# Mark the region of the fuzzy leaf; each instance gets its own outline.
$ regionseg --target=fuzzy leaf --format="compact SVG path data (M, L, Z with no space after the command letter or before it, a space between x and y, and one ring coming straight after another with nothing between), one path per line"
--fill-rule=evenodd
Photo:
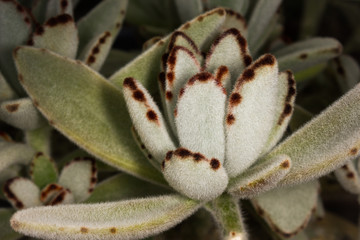
M189 216L200 207L199 203L189 199L176 195L165 195L165 196L115 202L96 204L83 204L58 206L35 208L17 212L11 219L11 226L17 231L30 236L49 239L101 239L105 240L110 239L137 239L147 237L166 230L170 228Z
M347 92L347 91L355 86L360 80L360 68L356 61L351 56L347 55L343 55L338 58L334 59L331 63L332 68L335 70L335 76L338 83L343 93Z
M226 13L226 17L224 23L222 27L223 31L225 31L232 28L236 28L240 33L242 36L246 38L248 34L247 28L247 24L245 18L243 17L244 16L238 13L240 12L233 9L235 8L227 8L225 9ZM241 2L247 2L245 1L247 0L243 1ZM237 4L240 5L242 4Z
M0 239L5 240L14 240L18 239L22 237L19 233L17 233L10 227L10 223L9 221L14 212L14 210L10 208L0 208Z
M265 153L275 146L275 145L280 139L283 135L288 125L292 115L294 107L296 88L295 80L293 74L289 71L279 73L278 82L278 90L276 108L275 113L276 111L276 117L270 135L266 144L262 151Z
M256 210L269 225L274 230L284 237L289 237L293 236L306 226L312 214L316 207L318 196L318 192L319 186L318 182L311 182L294 187L286 188L278 188L272 191L262 194L251 200Z
M251 198L263 192L268 191L276 186L279 181L288 173L291 167L291 161L288 156L284 155L279 155L265 162L261 163L256 163L246 171L242 174L230 180L230 183L228 187L227 192L239 198Z
M79 52L80 54L90 41L105 31L112 31L115 29L119 30L122 24L123 20L125 16L128 0L108 0L100 3L94 8L86 15L78 21L78 27L80 43L79 44Z
M157 79L159 72L159 67L158 65L161 61L162 55L164 54L169 37L168 36L157 43L143 54L142 54L127 65L115 73L110 77L110 81L114 83L117 86L121 87L124 79L125 78L130 76L140 81L144 85L146 89L153 90L155 89L154 79ZM178 30L182 31L192 39L197 46L202 46L216 30L223 22L225 18L224 9L217 9L199 16L199 17L181 26ZM202 20L198 21L200 17Z
M339 55L342 51L342 47L340 43L336 40L332 38L314 38L302 41L290 45L279 50L274 53L278 61L280 71L291 69L295 73L302 70L320 63L325 62Z
M181 22L185 22L199 15L204 11L202 1L200 0L195 0L184 3L182 0L175 0L176 8L180 18Z
M223 33L215 40L208 53L205 64L206 70L212 73L220 66L226 66L230 72L231 78L231 82L234 83L239 77L244 68L251 64L252 60L248 49L246 40L237 29L231 28Z
M31 31L31 25L30 18L24 8L14 0L7 1L1 0L0 5L0 70L11 87L19 96L25 96L25 92L18 81L15 66L13 60L12 52L14 48L25 43L28 39L29 35Z
M233 90L229 98L226 120L226 156L225 167L230 177L236 176L249 167L259 156L270 134L275 118L278 89L278 69L276 60L272 55L268 54L261 57L248 67L244 71L237 81Z
M175 151L169 151L162 165L164 176L170 185L179 192L193 199L204 201L209 201L219 196L226 188L228 181L228 177L224 168L218 159L214 158L210 159L198 152L192 152L184 148L179 148Z
M358 85L315 118L313 119L271 151L268 157L274 156L280 154L286 154L292 159L292 167L290 171L279 184L283 185L292 185L307 181L324 175L342 165L347 161L359 155L360 143L360 105L356 103L360 102L360 85Z
M51 135L53 129L48 125L47 124L44 126L33 130L27 131L25 133L25 137L26 143L30 146L35 150L43 153L48 156L50 155Z
M123 93L133 123L136 130L147 149L157 162L161 163L165 158L166 153L171 150L176 149L167 131L165 122L160 111L150 95L144 87L139 82L132 78L126 78L124 81Z
M55 17L50 18L44 25L37 28L32 37L33 45L39 48L45 48L49 50L64 56L71 58L75 58L78 46L78 40L77 29L75 23L73 19L70 15L66 14L62 14Z
M43 114L49 119L51 124L82 147L109 164L141 178L160 183L164 182L162 177L144 158L138 150L132 138L130 130L131 125L130 120L125 114L126 108L121 92L110 84L98 74L80 62L70 60L45 50L24 47L17 50L16 61L19 71L24 77L24 85L28 92L37 103Z
M301 127L313 117L312 113L311 113L305 109L297 105L294 106L293 114L291 120L289 124L289 129L293 132L294 132Z
M224 161L225 149L225 140L223 122L224 122L226 94L222 85L218 83L210 73L206 72L202 72L192 77L181 91L177 104L175 118L177 131L179 139L180 145L181 146L195 152L199 152L205 155L208 159L217 158L222 164Z
M64 204L70 204L75 202L74 196L70 190L68 189L62 189L59 193L53 196L53 198L46 204L52 206Z
M20 99L5 101L0 104L0 119L5 122L15 127L19 128L23 130L33 130L40 127L46 123L44 119L35 107L31 99L29 97Z
M254 45L256 45L259 40L259 39L262 34L266 29L268 27L269 23L279 6L282 0L274 0L270 1L266 0L259 0L256 4L251 14L251 15L248 26L248 30L249 34L247 40L248 38L249 47L252 52L252 50Z
M0 189L3 189L4 185L8 179L13 178L19 176L22 169L23 168L19 165L13 165L1 171L0 178ZM1 199L5 199L4 192L2 191L0 191L0 197Z
M22 209L41 205L40 198L40 191L37 185L36 185L30 180L25 178L19 177L14 178L10 179L4 184L4 188L3 190L8 201L12 204L14 208L18 209Z
M153 196L165 194L171 192L171 191L149 183L139 180L139 179L126 174L121 173L107 179L99 183L94 190L89 198L84 202L88 203L105 202L123 200L148 196Z
M0 102L13 99L17 97L16 93L14 91L7 82L3 75L2 75L0 71Z
M351 193L356 194L360 194L360 178L359 174L356 170L356 168L352 160L350 160L343 166L342 167L335 170L334 173L337 179L343 188Z
M0 141L0 154L1 158L0 165L0 172L6 168L14 164L28 164L31 160L35 152L30 146L21 143L17 143L2 141Z
M88 198L93 190L97 181L97 170L95 160L89 158L76 159L71 162L63 168L59 177L58 183L62 186L70 190L73 195L76 202L81 202Z
M62 14L67 14L71 16L73 16L73 9L72 0L47 0L46 13L46 19L51 19L49 18L55 17Z
M93 40L84 48L83 53L80 57L83 61L93 69L96 71L99 71L105 60L111 48L113 41L114 36L114 32L105 31L97 36L95 36Z
M37 153L32 161L30 171L31 177L34 183L41 189L43 188L50 183L56 182L57 180L58 174L56 166L53 160L44 155L44 154L40 152L38 153Z

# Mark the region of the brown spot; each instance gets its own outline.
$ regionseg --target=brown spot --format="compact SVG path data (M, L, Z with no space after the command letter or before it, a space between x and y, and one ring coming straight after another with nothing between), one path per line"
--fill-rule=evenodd
M68 5L68 1L66 0L62 0L61 3L61 7L64 12L65 10Z
M18 109L19 108L19 104L17 103L13 104L9 104L4 107L6 108L8 112L16 112Z
M190 80L188 82L189 85L193 85L195 82L196 81L206 82L207 81L211 79L212 78L212 74L208 72L202 72L200 73L199 73L190 78Z
M107 38L112 35L109 33L111 32L106 31L108 32L105 32L104 36L99 39L99 43L104 44L105 43Z
M87 64L91 64L95 62L96 60L96 58L92 55L90 55L87 60Z
M35 158L37 158L44 155L42 152L37 152L35 156Z
M121 23L116 23L116 28L120 28L121 27Z
M140 147L142 147L140 148L144 150L145 149L145 145L143 144L142 143Z
M296 93L296 89L294 87L290 87L288 90L288 93L286 97L286 102L289 102L291 99Z
M162 161L161 166L163 170L165 167L165 161Z
M196 19L200 22L203 21L204 17L202 16L200 16Z
M94 47L92 50L92 54L96 54L100 52L100 50L98 46Z
M255 62L254 67L254 68L258 68L262 66L270 65L270 66L274 65L276 60L274 56L270 54L267 54Z
M12 228L17 229L22 225L17 221L12 219L10 221Z
M92 177L91 179L91 183L94 184L97 182L97 177Z
M42 35L44 32L44 28L42 26L38 26L35 31L35 34L38 35Z
M60 192L48 205L54 206L55 205L61 204L64 201L66 193L66 190L64 190Z
M157 121L158 119L158 117L156 113L154 113L156 112L152 110L148 110L146 114L147 118L151 121Z
M12 139L7 133L0 131L0 137L4 140L8 142L13 142Z
M178 114L177 107L174 111L174 116L177 117L177 112Z
M170 101L171 101L171 100L173 96L172 92L171 91L167 91L166 94L166 99Z
M24 12L24 8L20 5L18 3L16 7L19 12Z
M169 53L164 53L162 56L161 61L163 70L167 69L166 68L167 60L169 56Z
M300 55L299 58L303 60L307 58L308 56L308 54L304 53Z
M233 114L228 114L226 120L226 121L228 125L232 125L235 121L235 118Z
M210 165L212 169L216 170L219 169L220 165L221 165L219 160L218 160L214 158L213 157L210 161Z
M343 168L341 169L348 170L348 166L346 165L345 165L341 167Z
M281 167L285 169L289 168L290 166L290 161L289 160L285 160L285 161L281 163Z
M220 66L217 71L216 74L216 75L215 79L220 82L223 81L224 76L226 76L229 72L228 68L225 66Z
M124 87L128 87L132 90L135 91L133 90L137 90L137 87L134 79L130 77L126 78L125 77L123 84Z
M224 9L218 9L216 12L221 16L223 16L225 13Z
M30 38L27 42L28 47L29 46L33 46L34 44L34 42L32 38Z
M18 76L19 81L21 82L25 81L23 79L23 75L19 73Z
M245 64L245 66L249 66L252 62L252 57L249 55L245 55L243 60Z
M168 83L173 83L173 82L175 78L175 77L173 72L168 72L166 75L166 79L170 82Z
M346 177L347 175L347 178L352 179L355 177L354 173L352 172L348 172L350 173L347 173Z
M31 21L30 20L28 17L25 17L24 20L27 24L30 24Z
M193 156L194 160L198 162L199 161L206 158L205 157L205 156L199 153L194 153Z
M190 151L184 148L179 148L173 153L176 155L182 158L185 158L191 156L192 154Z
M111 233L115 234L117 230L116 229L115 227L111 228L110 231Z
M158 76L158 78L160 85L162 91L165 91L165 84L166 80L165 78L165 74L164 72L160 72Z
M45 25L51 27L53 27L59 24L65 24L71 21L73 21L73 18L68 14L64 14L54 17L50 18L46 23Z
M6 181L4 185L3 190L4 193L7 197L13 204L17 209L21 209L24 208L24 204L17 198L15 194L11 191L10 186L15 180L20 179L19 177L15 177Z
M55 125L55 124L54 120L49 120L49 124L51 125Z
M89 229L85 227L81 227L80 230L81 233L88 233Z
M121 10L120 13L121 15L125 15L125 10Z
M243 72L241 76L241 80L245 81L249 81L253 80L253 79L255 75L255 73L253 69L249 68L250 69L247 69Z
M188 22L183 26L183 30L184 28L185 30L189 28L190 27L190 23Z
M231 236L235 237L236 235L236 233L235 232L231 232Z
M259 215L262 216L265 214L264 210L262 208L258 207L256 208L258 209L256 209Z
M288 115L292 112L292 106L290 104L286 104L284 109L283 114Z
M145 102L146 100L144 93L140 90L135 90L137 91L134 91L133 95L132 95L134 99L141 102Z
M356 155L358 151L359 150L355 147L351 149L350 152L351 155Z
M150 154L147 155L148 159L152 159L154 157Z
M242 99L242 96L238 93L234 93L232 94L231 95L229 101L231 106L235 106L241 103Z
M168 151L166 154L165 159L166 161L170 161L171 157L172 159L173 151Z

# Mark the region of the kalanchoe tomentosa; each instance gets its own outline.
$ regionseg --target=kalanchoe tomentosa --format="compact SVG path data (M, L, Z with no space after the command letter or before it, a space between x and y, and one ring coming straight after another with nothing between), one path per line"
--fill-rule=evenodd
M127 172L158 184L167 185L160 173L144 161L133 144L130 131L131 123L125 113L125 103L120 91L112 85L124 86L123 91L141 146L154 166L160 170L163 161L163 174L170 185L183 194L177 194L109 203L47 207L40 207L17 212L11 220L13 228L23 233L41 238L116 239L128 239L141 238L161 232L180 222L208 202L224 232L223 237L246 239L246 235L242 226L238 198L249 198L275 187L291 186L317 178L336 168L347 160L357 156L359 151L360 107L356 104L360 99L360 86L356 87L331 107L274 148L286 128L292 109L295 91L294 81L291 72L278 73L276 57L266 54L252 62L244 36L244 22L233 12L222 9L215 9L180 27L177 32L162 40L110 78L110 83L83 64L40 49L22 47L16 53L16 62L19 72L23 77L23 85L31 97L38 102L38 108L59 130L95 155L107 162ZM158 72L159 63L162 67L160 90L171 129L176 129L171 136L155 103L140 82L153 91L153 80L143 79ZM62 75L52 72L53 68L64 70ZM167 47L169 55L164 55L162 65L160 59ZM50 84L49 77L58 80L56 85ZM204 61L200 52L209 51Z

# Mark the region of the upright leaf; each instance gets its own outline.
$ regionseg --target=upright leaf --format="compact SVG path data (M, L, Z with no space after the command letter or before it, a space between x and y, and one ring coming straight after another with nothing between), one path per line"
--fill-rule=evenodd
M30 174L35 184L41 189L42 189L47 185L54 182L57 182L58 173L54 161L40 152L35 155L35 156L31 164Z

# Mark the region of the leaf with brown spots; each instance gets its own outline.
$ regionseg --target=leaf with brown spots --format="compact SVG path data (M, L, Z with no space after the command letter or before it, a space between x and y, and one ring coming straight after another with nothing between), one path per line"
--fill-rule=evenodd
M58 173L57 168L53 160L43 154L39 155L35 155L34 159L32 161L30 170L30 174L33 181L40 189L42 189L47 185L51 183L57 182Z
M38 238L53 239L58 239L59 237L71 239L105 239L110 240L131 238L136 239L140 239L148 237L164 231L174 226L195 212L202 204L196 201L174 194L157 197L139 198L140 199L113 202L92 204L60 205L49 207L42 207L27 209L22 211L18 211L10 220L12 227L18 232ZM117 231L110 231L115 228Z
M334 171L336 178L343 188L351 193L356 194L360 194L360 178L359 174L356 169L354 162L350 159L343 167L339 168Z

